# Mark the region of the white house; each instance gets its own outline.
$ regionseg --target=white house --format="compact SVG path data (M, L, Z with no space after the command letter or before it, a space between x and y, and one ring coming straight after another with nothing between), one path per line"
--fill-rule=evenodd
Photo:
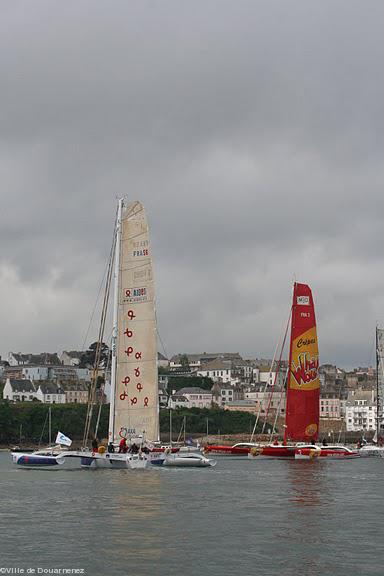
M158 353L158 360L157 358L158 367L167 368L169 367L169 361L164 355L159 352Z
M197 371L197 376L209 377L215 382L231 383L234 384L237 382L237 377L233 375L233 371L232 369L231 362L218 359L207 363L200 367Z
M8 357L7 359L10 366L18 366L22 365L27 364L29 363L28 356L20 353L16 353L10 352L8 353Z
M186 407L191 408L191 407L206 408L210 408L212 405L212 392L208 390L205 390L199 387L186 387L179 390L173 397L175 396L179 397L183 396L187 401Z
M48 380L48 376L49 370L48 366L38 366L26 365L21 368L21 371L23 378L29 379L33 381L43 381Z
M187 398L185 396L178 394L174 394L176 395L171 395L169 399L168 406L170 409L174 409L182 407L189 407Z
M45 383L40 383L34 396L39 400L44 403L66 403L66 395L63 389L56 384L51 382Z
M286 369L279 370L276 377L276 371L273 371L260 369L259 376L259 382L265 385L270 386L274 386L279 389L283 389L286 378Z
M211 392L212 390L212 401L220 407L222 407L228 403L234 401L234 388L229 384L220 383L216 382L212 387Z
M190 371L195 371L201 368L206 364L215 360L220 359L230 361L241 361L242 359L239 353L230 353L226 352L212 353L205 353L193 354L178 354L173 356L170 360L169 365L171 370L179 370L184 367L182 361L183 357L187 356Z
M22 379L15 379L7 378L3 391L3 399L14 401L31 401L35 398L36 394L36 390L34 384L30 380Z
M352 390L348 398L346 405L346 431L368 431L376 429L376 420L377 412L374 391L372 390L367 391L361 390L356 391Z
M168 403L168 396L165 390L159 388L159 406L162 407L167 407Z
M61 363L56 353L49 353L45 352L40 354L26 354L9 352L8 357L9 366L39 365L60 365Z
M74 366L78 366L80 363L83 352L75 351L63 351L60 357L60 361L61 361L63 365Z

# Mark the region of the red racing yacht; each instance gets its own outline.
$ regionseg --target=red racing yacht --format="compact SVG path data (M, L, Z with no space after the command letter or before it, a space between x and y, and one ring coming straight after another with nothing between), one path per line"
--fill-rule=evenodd
M310 287L306 284L294 283L293 298L291 313L291 324L288 379L286 394L286 411L284 437L283 444L274 443L267 446L259 446L250 450L249 458L261 457L280 458L294 458L296 446L300 442L302 448L313 449L318 438L319 428L319 401L320 393L318 345L315 314L313 299Z

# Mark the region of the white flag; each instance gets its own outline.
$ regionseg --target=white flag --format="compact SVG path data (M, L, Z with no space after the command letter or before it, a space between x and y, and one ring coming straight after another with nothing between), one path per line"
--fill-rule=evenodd
M72 442L72 440L59 431L57 434L56 440L56 444L64 445L67 446L71 446Z

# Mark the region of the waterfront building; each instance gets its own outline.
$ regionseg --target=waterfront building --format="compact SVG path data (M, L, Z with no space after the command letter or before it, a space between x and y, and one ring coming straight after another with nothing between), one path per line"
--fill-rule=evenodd
M239 381L234 375L231 361L227 361L219 359L207 363L197 370L197 376L208 377L214 382L232 383L233 385Z
M255 414L258 412L258 408L256 402L252 400L246 399L242 400L237 400L229 403L224 406L224 410L235 411L240 411Z
M195 407L200 408L211 408L212 404L212 400L213 396L211 391L203 389L199 387L186 387L181 389L176 393L172 395L169 404L170 408L176 407L178 406L174 406L175 398L176 396L176 400L181 397L183 397L186 399L186 403L182 400L182 406L189 408Z
M164 408L168 406L168 395L166 391L160 387L159 388L159 393L158 391L159 400L159 404L160 408Z
M75 403L84 404L88 402L88 384L85 382L77 382L65 381L60 383L59 387L64 391L66 403Z
M234 393L234 388L229 384L221 383L219 382L215 382L211 389L212 395L212 402L219 407L223 407L228 403L233 402L235 394Z
M280 369L277 373L276 377L276 371L272 371L267 367L261 367L259 371L259 378L258 383L266 385L270 387L274 386L275 388L279 390L283 388L286 380L286 369Z
M31 353L26 354L9 352L8 357L9 366L43 365L60 365L61 363L58 357L57 353L52 353L30 354Z
M346 405L346 430L355 432L358 431L371 431L376 430L376 420L377 414L375 394L374 390L365 390L359 389L357 390L352 390L348 396L348 399Z
M33 401L36 396L36 389L34 385L30 380L24 379L19 379L7 378L4 386L3 393L3 399L13 401Z
M37 389L34 397L43 403L66 403L66 395L64 391L60 386L53 382L42 382L38 384Z
M221 352L215 353L205 353L191 354L178 354L171 357L169 364L171 371L177 371L184 370L187 366L190 371L198 371L203 365L218 359L231 361L239 361L243 360L238 352L234 353Z
M74 366L79 366L81 361L81 358L83 354L83 352L79 351L63 351L60 356L60 360L63 365Z
M174 394L169 397L168 406L169 408L173 410L173 409L182 408L182 407L187 408L189 407L188 403L188 399L184 396L179 394Z
M168 368L169 366L169 361L164 355L159 352L158 353L158 367L164 368Z

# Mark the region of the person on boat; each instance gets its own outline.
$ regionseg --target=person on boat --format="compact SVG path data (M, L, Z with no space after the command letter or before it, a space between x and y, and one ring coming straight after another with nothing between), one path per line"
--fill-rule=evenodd
M324 437L322 441L322 445L325 446L329 445L327 443L327 441L325 437Z
M97 437L94 437L93 441L92 439L92 452L97 452L99 446Z
M113 453L115 452L115 448L112 442L109 442L107 449L108 453Z
M127 451L127 447L126 438L122 438L120 441L119 446L119 453L126 453Z
M141 449L141 451L145 454L149 454L150 451L148 447L144 445Z
M137 454L139 452L139 448L136 443L133 443L130 448L129 452L131 452L133 454Z
M273 445L278 445L279 443L277 438L276 437L273 443Z

